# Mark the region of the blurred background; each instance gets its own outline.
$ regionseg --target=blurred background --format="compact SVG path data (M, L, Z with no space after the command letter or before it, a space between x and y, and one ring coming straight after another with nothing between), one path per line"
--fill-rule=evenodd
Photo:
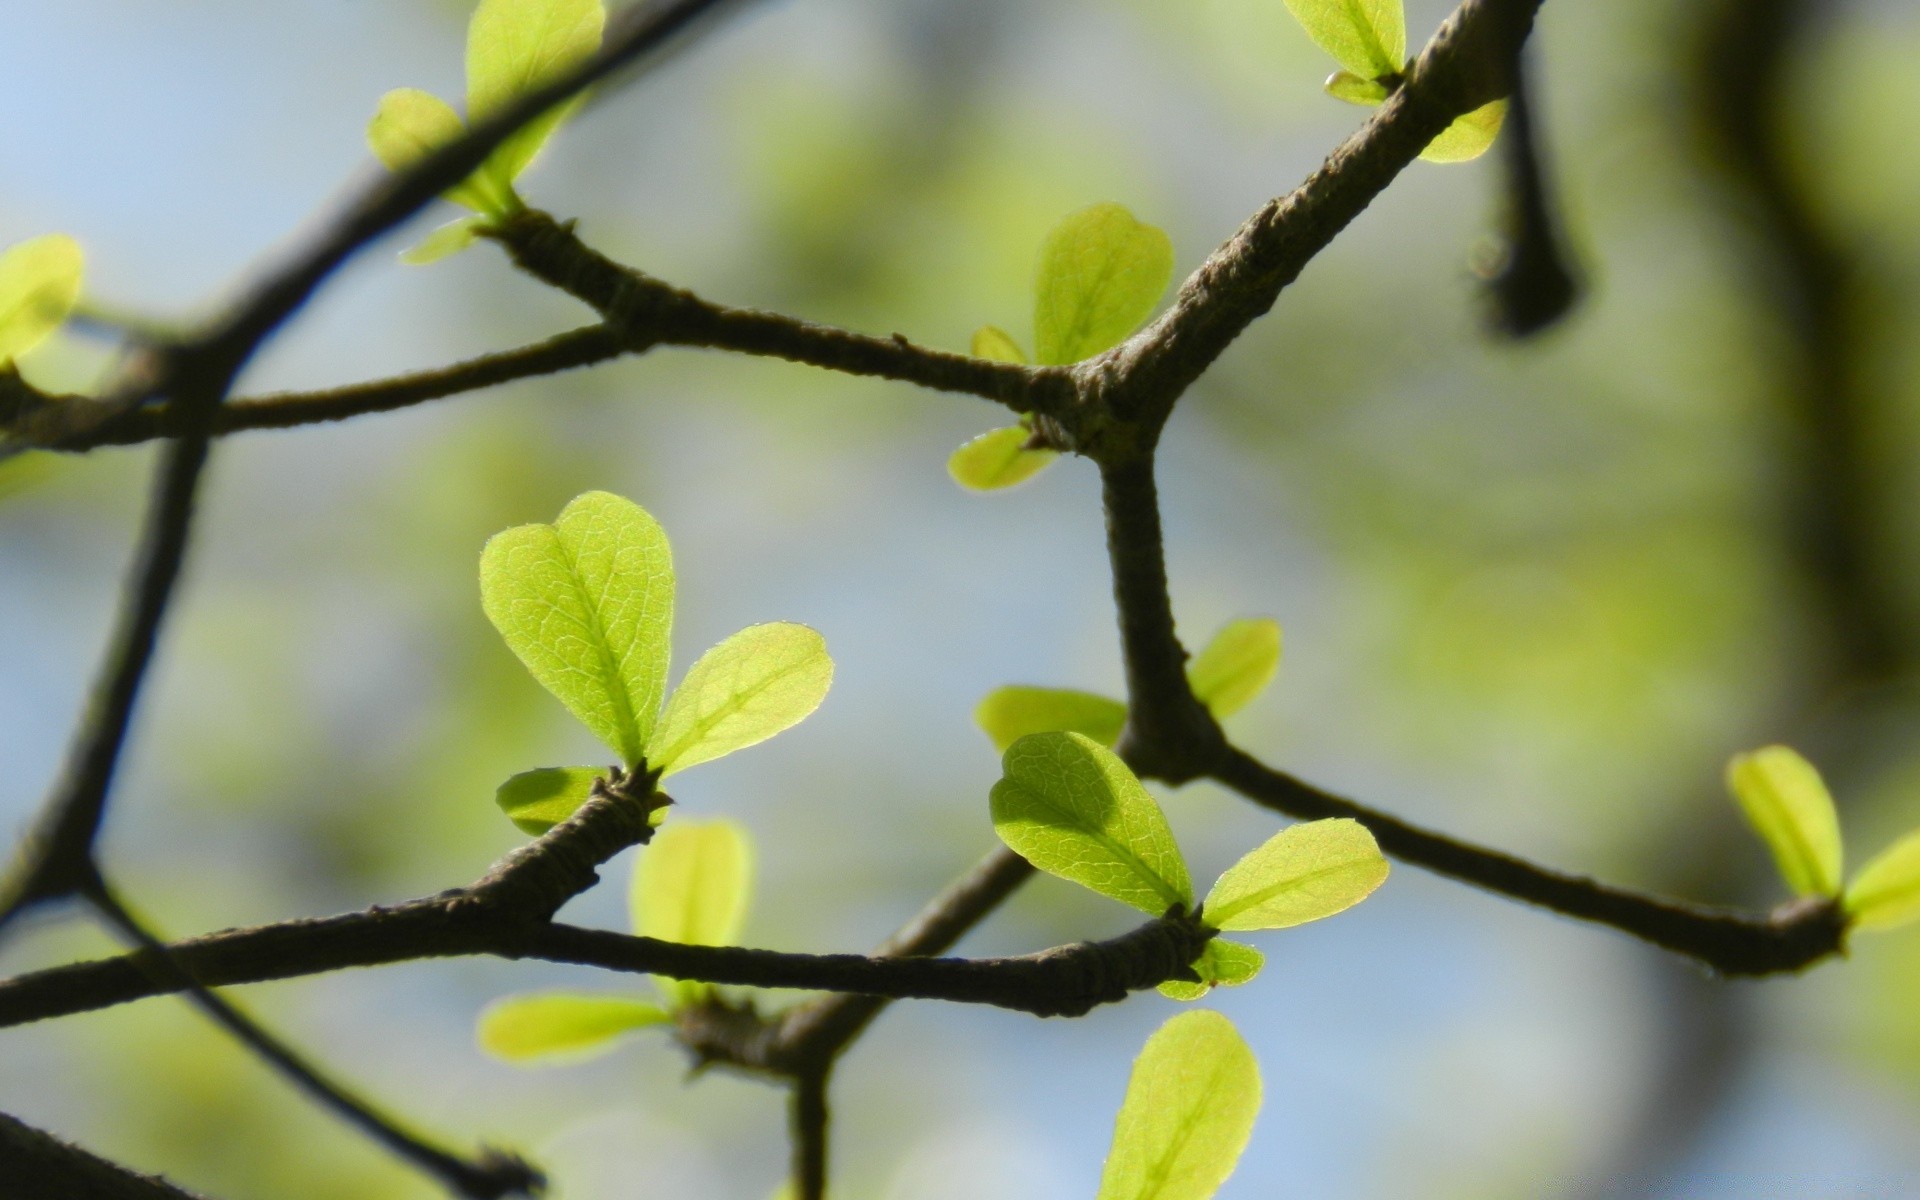
M1534 38L1546 157L1590 294L1565 325L1522 345L1488 337L1480 279L1502 212L1499 162L1410 167L1189 395L1169 428L1160 471L1177 616L1190 645L1234 615L1275 615L1287 631L1280 681L1228 733L1264 759L1375 806L1557 866L1697 899L1767 907L1784 897L1718 782L1729 753L1779 739L1807 751L1834 785L1855 863L1920 821L1917 468L1920 464L1920 7L1894 0L1554 0ZM190 569L142 708L103 851L122 892L171 935L391 902L468 881L521 838L490 801L507 774L604 755L509 655L479 611L474 565L485 537L603 487L646 505L675 539L679 664L752 621L798 619L823 630L839 668L825 707L780 739L681 778L684 809L747 822L762 851L751 944L793 950L863 950L994 844L985 802L998 762L968 714L981 694L1008 681L1121 690L1094 470L1076 459L1007 494L964 495L943 470L951 449L1004 418L985 402L718 354L665 352L331 427L234 436L216 453ZM750 7L567 127L522 187L603 251L706 294L959 350L984 321L1029 337L1031 269L1042 234L1069 210L1111 198L1171 232L1183 276L1265 199L1294 187L1364 116L1319 91L1329 63L1274 0L779 0ZM1871 938L1802 978L1722 985L1628 940L1400 867L1375 899L1329 923L1257 937L1270 965L1254 986L1213 995L1261 1056L1267 1103L1227 1197L1920 1196L1920 928ZM88 299L118 319L186 321L372 169L361 131L384 90L412 84L458 99L466 5L438 0L76 0L0 6L0 244L64 229L88 248ZM545 1165L570 1200L766 1196L785 1170L782 1094L719 1072L688 1082L684 1057L658 1037L583 1066L516 1070L473 1048L472 1018L493 997L544 986L646 992L647 982L546 965L473 960L403 965L244 989L244 1002L377 1100L452 1144L504 1143ZM878 1200L1091 1196L1133 1052L1175 1006L1151 994L1071 1022L935 1003L895 1005L843 1062L834 1087L836 1194ZM222 1198L427 1198L434 1190L300 1099L176 1000L0 1031L0 1109ZM147 448L14 460L0 476L0 829L21 830L52 777L102 646L152 464ZM320 387L438 365L589 322L587 311L516 274L490 245L422 269L393 257L453 210L445 204L353 262L260 356L241 390ZM1022 952L1130 927L1121 907L1043 877L963 944L966 954ZM1275 818L1209 786L1160 793L1199 879L1271 833ZM69 330L23 367L43 387L85 389L110 364L111 340ZM72 918L38 923L0 954L8 974L112 949ZM567 916L624 928L625 857ZM1410 0L1416 46L1448 6Z

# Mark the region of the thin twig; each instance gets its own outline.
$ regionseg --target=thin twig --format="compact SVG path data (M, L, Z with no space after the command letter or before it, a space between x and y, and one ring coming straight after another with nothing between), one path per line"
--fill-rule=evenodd
M790 1136L792 1147L792 1177L794 1200L825 1200L827 1189L830 1129L829 1097L830 1069L822 1068L802 1075L793 1082L790 1094Z
M207 1200L162 1178L137 1173L26 1124L9 1115L0 1112L0 1180L5 1180L7 1200Z

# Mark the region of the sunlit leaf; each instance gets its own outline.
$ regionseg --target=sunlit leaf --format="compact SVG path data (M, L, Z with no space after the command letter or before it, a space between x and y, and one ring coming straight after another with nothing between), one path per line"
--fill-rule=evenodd
M85 260L79 244L67 234L47 234L18 243L0 254L0 369L41 343L65 321L79 299Z
M1451 163L1471 160L1483 154L1494 142L1502 125L1507 109L1507 100L1497 100L1465 114L1455 120L1422 151L1420 157L1424 160L1437 163Z
M1231 1174L1251 1134L1261 1101L1261 1082L1255 1056L1226 1017L1207 1009L1175 1015L1150 1037L1135 1062L1102 1176L1097 1200L1208 1200Z
M513 102L571 72L600 48L605 20L602 0L481 0L469 25L467 49L468 114L476 123L510 106ZM556 128L577 108L584 98L577 96L529 121L489 156L479 173L509 193L513 182L535 156Z
M1189 1001L1201 998L1216 986L1238 986L1250 981L1263 967L1264 957L1256 947L1216 937L1210 940L1193 966L1202 979L1196 983L1180 980L1162 982L1158 990L1171 999Z
M482 219L469 217L459 219L436 228L422 241L399 256L401 261L409 265L426 265L464 250L474 243L483 225Z
M392 171L401 171L461 136L466 128L451 105L420 89L404 88L388 92L382 98L367 131L368 145L379 160ZM444 192L444 197L490 218L503 217L518 207L510 192L499 188L493 181L475 174Z
M627 1032L671 1022L671 1016L657 1005L625 997L563 994L537 994L506 998L491 1005L479 1018L476 1040L485 1051L510 1062L557 1057L576 1061L611 1049L614 1041Z
M649 766L665 775L763 741L799 722L816 709L829 689L834 666L819 632L803 625L780 622L750 626L716 645L695 663L668 702L646 751Z
M1869 862L1846 888L1842 905L1853 927L1864 929L1888 929L1920 918L1920 829L1907 834Z
M1277 622L1264 618L1234 620L1221 628L1209 644L1188 663L1187 674L1194 695L1219 719L1238 711L1263 691L1273 679L1281 658L1281 631Z
M540 835L570 817L589 798L594 782L609 773L605 767L548 767L515 774L496 789L496 802L517 827L530 834Z
M976 331L971 338L970 352L973 357L1022 365L1026 364L1027 358L1017 343L1007 332L993 325L985 325Z
M1837 816L1829 792L1814 766L1789 747L1774 745L1733 757L1727 769L1727 784L1749 820L1772 853L1782 877L1797 894L1835 897L1841 893L1842 845Z
M1406 62L1404 0L1285 0L1288 8L1313 41L1350 72L1364 81L1401 73Z
M1114 699L1081 691L1012 685L999 688L985 696L974 711L974 720L993 742L997 752L1004 753L1013 743L1030 734L1046 732L1078 732L1109 748L1117 741L1127 718L1127 706Z
M1350 818L1311 821L1284 829L1230 867L1215 883L1203 907L1203 920L1213 928L1236 931L1284 928L1324 918L1357 904L1380 886L1390 869L1370 831Z
M1150 316L1171 279L1174 262L1172 245L1164 231L1139 221L1123 205L1103 202L1071 214L1051 231L1043 244L1037 277L1034 328L1037 360L1046 366L1073 363L1100 353L1123 341Z
M636 865L631 896L633 926L636 934L681 944L719 946L737 942L751 899L754 872L752 843L744 827L730 820L695 821L682 817L665 824L642 852ZM678 1007L697 1002L712 989L706 983L659 978L655 982L671 1006Z
M1022 738L1007 750L1003 759L1004 776L991 791L991 809L996 831L1005 843L1035 866L1159 917L1174 905L1192 908L1192 889L1187 870L1160 808L1120 759L1101 744L1076 733L1041 733Z
M948 472L956 482L970 489L983 491L1007 488L1024 481L1043 469L1058 457L1058 452L1050 449L1027 449L1032 433L1025 427L1017 425L991 430L972 439L957 449L948 460Z
M1322 86L1330 96L1352 104L1370 107L1383 103L1390 93L1388 88L1377 80L1363 78L1350 72L1342 70L1331 74Z
M631 767L640 763L658 715L669 661L674 585L670 546L654 518L632 502L605 492L588 492L568 504L554 525L526 525L504 531L488 541L481 559L481 591L486 614L531 673Z

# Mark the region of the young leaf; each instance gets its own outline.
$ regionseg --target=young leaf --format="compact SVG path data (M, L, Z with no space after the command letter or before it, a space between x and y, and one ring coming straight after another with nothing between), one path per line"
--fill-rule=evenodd
M1058 458L1058 452L1050 449L1027 449L1032 432L1020 425L995 429L971 439L952 454L947 464L950 476L959 484L973 490L983 491L1003 489L1025 481Z
M538 836L570 817L589 797L594 782L608 772L603 767L548 767L522 772L509 778L496 790L496 803L522 832Z
M1187 667L1188 680L1194 694L1219 719L1238 711L1263 691L1273 679L1281 658L1281 631L1277 622L1264 618L1234 620L1225 625Z
M479 217L467 217L439 226L419 243L399 256L402 262L409 265L426 265L459 252L472 245L484 223Z
M751 626L716 645L697 661L668 702L646 750L648 765L665 775L763 741L803 720L821 703L832 681L833 665L820 634L807 626L782 622Z
M1159 985L1159 991L1171 999L1189 1001L1202 997L1216 986L1238 986L1248 982L1257 975L1264 965L1264 956L1255 947L1216 937L1210 940L1193 966L1202 979L1196 983L1180 980L1170 980Z
M640 935L684 944L718 946L732 944L738 939L750 901L753 879L753 847L744 827L726 819L702 822L680 818L664 826L641 854L634 874L631 898L633 928ZM697 1002L711 990L705 983L660 978L655 981L669 1005L676 1008Z
M1026 364L1027 358L1019 346L1008 333L996 326L986 325L977 330L972 336L970 350L972 357L1022 365Z
M1920 829L1907 834L1869 862L1846 888L1843 905L1852 927L1863 929L1888 929L1920 918Z
M468 114L476 123L506 108L521 97L569 73L600 48L606 14L601 0L481 0L469 25L467 49ZM511 186L555 130L584 99L577 96L528 122L491 154L478 173L511 195Z
M1782 877L1797 894L1836 897L1841 893L1842 845L1834 804L1817 770L1803 757L1786 746L1775 745L1732 757L1727 769L1727 784L1751 823L1772 853Z
M425 91L404 87L384 94L367 130L368 145L376 156L390 171L401 171L462 135L465 127L458 114L445 102ZM477 173L444 192L444 197L494 220L509 214L518 206L509 191Z
M1044 240L1036 282L1034 332L1038 362L1045 365L1066 365L1103 352L1125 339L1150 316L1171 279L1174 263L1171 242L1162 230L1139 221L1118 203L1100 203L1067 216Z
M1177 1014L1150 1037L1136 1060L1116 1123L1112 1146L1104 1168L1097 1200L1208 1200L1232 1172L1250 1136L1261 1103L1261 1084L1255 1056L1226 1017L1207 1009Z
M1284 928L1324 918L1357 904L1381 885L1390 869L1369 830L1350 818L1311 821L1283 829L1219 876L1202 909L1204 922L1217 929L1239 931Z
M1175 905L1191 910L1193 896L1187 869L1159 807L1117 755L1082 734L1053 732L1025 736L1006 751L1003 760L1004 777L991 790L991 809L996 831L1005 843L1034 866L1159 917Z
M1481 155L1492 145L1500 130L1506 113L1507 101L1502 98L1458 117L1419 154L1423 160L1439 163L1453 163L1471 160Z
M557 994L540 994L505 998L490 1006L480 1017L476 1030L478 1043L486 1052L510 1061L562 1056L576 1060L610 1049L613 1040L630 1031L671 1022L671 1016L657 1005L624 997Z
M18 243L0 254L0 369L41 343L64 322L79 298L85 259L78 243L66 234L48 234Z
M1405 63L1405 20L1402 0L1286 0L1286 5L1313 41L1351 73L1366 81L1401 73Z
M999 688L985 696L973 712L976 723L989 737L1002 755L1013 743L1030 734L1049 732L1073 732L1082 734L1109 748L1117 741L1127 719L1126 705L1107 697L1081 691L1012 685Z
M1376 80L1363 78L1350 72L1342 70L1334 73L1325 81L1323 88L1330 96L1348 103L1370 107L1383 103L1389 95L1388 87Z
M653 518L632 502L605 492L588 492L570 502L553 525L524 525L494 535L483 551L480 570L483 608L506 642L537 679L632 768L641 762L662 701L669 659L674 580L669 542Z

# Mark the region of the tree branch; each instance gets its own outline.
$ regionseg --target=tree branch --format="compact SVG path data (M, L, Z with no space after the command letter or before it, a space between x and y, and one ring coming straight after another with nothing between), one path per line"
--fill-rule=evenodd
M8 1200L206 1200L161 1178L136 1173L26 1124L5 1113L0 1113L0 1179L5 1181Z
M830 1071L824 1069L810 1072L796 1079L791 1088L789 1121L792 1146L792 1186L795 1200L825 1200L828 1175L830 1117L828 1099Z

